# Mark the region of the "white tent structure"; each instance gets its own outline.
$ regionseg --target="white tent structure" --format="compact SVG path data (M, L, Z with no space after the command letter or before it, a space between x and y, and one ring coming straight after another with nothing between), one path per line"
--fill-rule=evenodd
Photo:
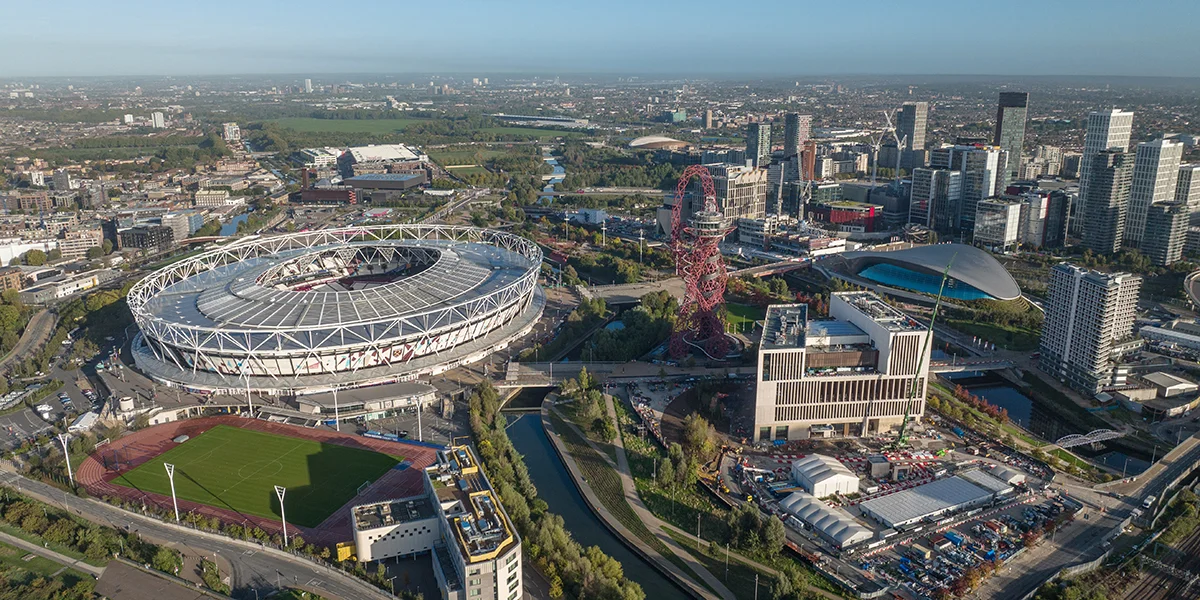
M859 489L859 479L857 475L833 457L813 454L793 462L791 469L792 479L807 492L819 498L827 497L835 493L848 494L857 493Z
M844 511L830 507L813 496L802 492L794 492L780 502L780 507L803 522L828 541L840 548L845 548L873 539L872 531L860 524Z

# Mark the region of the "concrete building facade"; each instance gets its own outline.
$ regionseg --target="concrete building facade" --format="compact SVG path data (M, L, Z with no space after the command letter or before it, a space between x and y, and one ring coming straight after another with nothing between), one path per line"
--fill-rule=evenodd
M805 304L775 305L768 308L764 332L758 356L754 439L760 441L798 439L835 432L848 436L873 434L900 425L906 413L917 420L924 412L930 348L925 343L926 329L870 292L839 292L831 295L829 320L809 320Z
M1082 268L1063 262L1051 269L1045 305L1046 311L1040 345L1040 368L1072 387L1089 394L1098 392L1113 382L1115 344L1131 337L1141 278L1128 273L1107 274Z

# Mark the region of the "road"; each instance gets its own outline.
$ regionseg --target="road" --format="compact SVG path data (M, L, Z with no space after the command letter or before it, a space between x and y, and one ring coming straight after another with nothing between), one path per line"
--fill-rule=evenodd
M1 471L0 484L7 485L45 502L65 506L72 512L90 521L119 529L127 528L153 542L173 547L190 556L223 557L231 566L232 597L246 600L263 597L282 587L298 587L328 598L347 600L373 599L384 600L389 596L335 569L321 566L304 559L292 557L217 536L175 527L144 516L119 509L95 500L84 500L42 483L27 479L9 471Z

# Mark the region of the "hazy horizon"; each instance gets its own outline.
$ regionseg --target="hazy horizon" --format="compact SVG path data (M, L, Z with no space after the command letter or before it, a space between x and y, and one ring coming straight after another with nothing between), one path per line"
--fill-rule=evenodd
M0 48L0 77L118 77L406 73L518 74L555 72L600 75L784 77L925 75L1017 77L1054 76L1190 78L1200 76L1200 45L1195 43L1194 24L1200 20L1200 4L1150 0L1137 5L1109 0L1048 2L1011 0L996 10L955 11L928 0L900 3L869 0L849 9L831 4L770 6L755 10L707 0L649 3L614 0L600 7L531 0L503 3L469 0L413 5L371 0L336 7L343 14L331 15L331 4L300 0L281 7L225 0L175 6L141 0L108 3L52 0L8 6Z

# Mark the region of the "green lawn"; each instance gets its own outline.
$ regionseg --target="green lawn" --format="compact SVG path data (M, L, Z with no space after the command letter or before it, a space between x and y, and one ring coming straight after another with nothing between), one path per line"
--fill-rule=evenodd
M9 578L15 574L14 570L18 570L44 577L49 577L61 571L60 576L64 578L65 582L68 587L79 581L90 579L90 576L78 571L63 566L58 563L7 544L0 543L0 566Z
M248 430L221 425L193 438L114 480L118 484L148 492L170 495L170 485L163 463L175 464L175 485L178 498L253 515L278 519L280 515L274 485L287 487L286 500L288 522L311 527L317 525L352 498L363 483L375 480L399 463L402 458L354 448Z
M375 133L381 134L396 133L402 131L409 125L424 120L408 118L364 120L342 119L321 119L302 117L290 117L271 120L282 127L289 128L300 132Z
M751 323L761 320L765 318L765 309L761 307L734 303L727 303L726 305L728 316L728 320L731 325L739 325L742 323Z
M469 165L474 164L478 161L484 161L505 155L507 151L493 149L482 146L461 146L452 148L432 149L427 152L433 160L443 165Z
M542 139L550 139L560 137L582 137L584 134L580 132L543 129L524 127L513 127L499 126L497 127L489 127L480 129L479 131L500 135L530 136Z
M465 177L478 174L487 174L489 171L483 167L479 166L451 166L447 169L453 174L460 177Z
M950 326L962 332L996 344L996 346L1007 350L1020 351L1031 351L1039 348L1040 332L1034 330L974 321L956 320L947 320Z

